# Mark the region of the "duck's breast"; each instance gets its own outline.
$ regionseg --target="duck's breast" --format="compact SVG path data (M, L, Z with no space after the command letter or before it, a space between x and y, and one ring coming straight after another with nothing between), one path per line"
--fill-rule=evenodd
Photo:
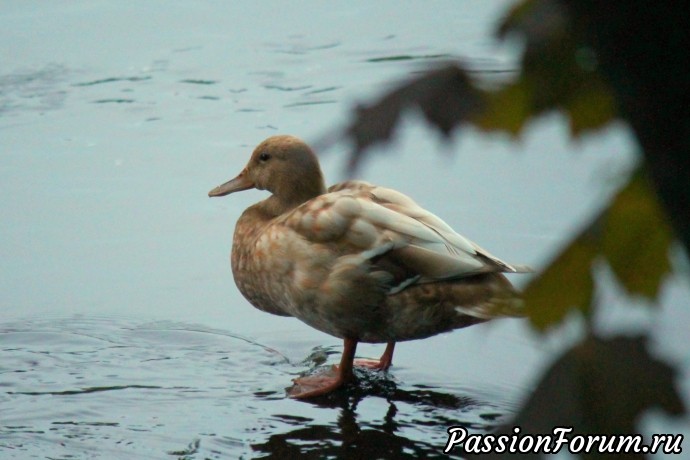
M289 307L291 300L289 283L286 282L293 269L294 261L287 253L286 247L288 235L272 227L269 223L258 218L256 211L250 208L241 216L236 225L231 255L231 265L234 279L238 288L243 295L252 305L261 310L274 314L284 316L291 316Z

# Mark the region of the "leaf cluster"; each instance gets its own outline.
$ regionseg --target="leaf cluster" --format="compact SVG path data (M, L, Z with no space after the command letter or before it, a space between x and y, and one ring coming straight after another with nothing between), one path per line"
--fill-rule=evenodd
M449 63L401 85L370 105L359 107L346 135L354 141L350 164L354 170L373 144L391 139L405 111L419 110L432 127L447 137L467 123L484 130L519 135L528 121L552 110L566 114L573 138L619 119L628 123L637 137L642 152L640 166L598 215L581 226L581 230L525 288L524 298L530 322L540 332L551 330L575 311L591 321L596 308L606 308L593 302L597 280L592 268L606 264L627 293L655 302L672 267L668 256L676 237L687 255L690 244L690 120L690 82L687 78L689 11L674 2L598 2L587 0L523 0L510 10L497 31L497 37L519 39L524 45L519 75L505 85L490 89L482 88L459 63ZM675 388L673 368L650 356L646 337L601 339L589 327L583 340L552 366L515 420L542 432L546 426L578 423L586 432L630 433L643 410L655 406L678 416L685 410Z

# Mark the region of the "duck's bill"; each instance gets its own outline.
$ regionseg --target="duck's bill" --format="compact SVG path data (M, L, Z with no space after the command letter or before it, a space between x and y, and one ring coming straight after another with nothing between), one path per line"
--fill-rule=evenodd
M244 171L242 173L233 179L212 189L208 194L209 197L218 197L227 195L236 192L245 190L250 189L255 187L254 183L248 179Z

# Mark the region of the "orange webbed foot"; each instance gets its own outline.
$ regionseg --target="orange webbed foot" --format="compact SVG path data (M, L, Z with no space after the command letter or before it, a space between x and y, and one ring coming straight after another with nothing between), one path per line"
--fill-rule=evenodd
M297 399L304 399L328 394L340 388L346 381L338 366L333 365L328 371L313 375L301 377L293 379L293 386L288 389L288 396Z
M367 359L354 359L354 366L362 367L374 370L385 371L391 367L394 350L395 346L395 342L389 342L384 352L379 360Z
M310 376L299 377L293 380L294 385L288 389L288 396L297 399L304 399L324 395L330 393L339 388L345 383L354 379L352 368L353 359L356 351L357 341L353 339L344 339L344 348L340 366L333 365L328 371Z

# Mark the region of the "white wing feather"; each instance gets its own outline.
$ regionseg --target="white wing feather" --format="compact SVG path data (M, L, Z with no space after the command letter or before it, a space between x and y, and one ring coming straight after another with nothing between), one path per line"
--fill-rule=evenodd
M286 217L285 223L302 233L305 238L320 243L339 240L348 242L350 247L361 254L379 254L378 249L385 246L395 253L395 260L418 273L418 282L461 277L488 272L517 272L516 268L495 257L455 231L441 219L421 207L402 193L382 187L377 187L361 181L351 181L332 186L328 193L304 204Z

